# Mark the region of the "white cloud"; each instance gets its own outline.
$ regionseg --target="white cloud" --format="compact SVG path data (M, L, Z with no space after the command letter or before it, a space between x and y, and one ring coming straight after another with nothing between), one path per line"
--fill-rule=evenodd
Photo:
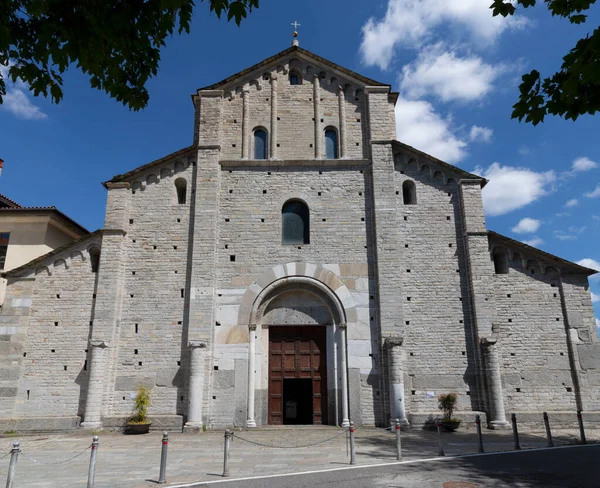
M39 120L47 118L46 114L42 112L40 108L31 102L26 92L27 89L24 83L21 82L13 83L8 77L9 66L0 65L0 77L4 79L6 84L6 93L3 97L3 102L0 106L0 110L7 110L19 118L30 120Z
M554 234L555 238L556 238L563 241L572 240L577 240L577 236L565 234L564 232L560 231L554 231Z
M562 212L560 213L556 213L555 215L560 218L563 217L567 217L571 216L571 213L569 212Z
M568 228L569 232L580 234L584 232L587 228L587 226L575 227L577 226L571 226Z
M599 333L600 336L600 319L596 318L596 327Z
M489 128L485 127L481 127L473 125L470 131L469 137L472 142L490 142L493 134L493 130Z
M591 192L583 194L588 198L599 198L600 196L600 184L598 184L595 189Z
M496 162L484 171L480 166L473 171L489 180L489 182L483 190L482 195L486 213L491 216L502 215L523 207L550 193L552 184L557 177L553 171L538 173L526 168L503 166Z
M541 221L535 219L527 218L523 218L516 226L512 228L512 232L520 234L527 233L533 233L537 231L541 225Z
M443 26L450 29L444 29L446 38L452 34L459 38L464 37L477 41L477 45L483 48L494 42L502 32L511 27L521 27L527 23L522 17L512 16L505 18L501 16L493 16L488 3L482 0L464 0L452 2L445 0L389 0L385 16L381 19L370 18L362 28L363 38L360 50L364 64L376 65L383 69L388 68L394 53L394 49L398 44L403 47L418 48Z
M416 61L403 67L400 83L403 94L409 98L415 99L428 95L434 95L445 102L456 100L463 101L472 101L481 99L493 89L493 83L505 69L502 65L494 66L487 64L479 56L474 56L462 58L452 51L444 52L442 44L438 44L420 52Z
M600 262L590 258L585 258L577 262L577 265L578 264L585 267L593 269L599 272L600 273ZM600 280L600 274L597 274L592 276L589 279Z
M600 295L596 294L593 292L591 292L592 303L596 303L600 302ZM599 319L595 319L597 320L597 326L599 325L598 320Z
M579 201L576 199L571 199L566 202L565 207L569 208L574 207L579 205Z
M594 169L598 167L598 163L586 157L582 157L575 159L572 165L572 172L583 172L588 171Z
M399 96L395 110L397 136L398 140L416 147L425 152L450 163L456 163L465 157L467 143L454 134L451 129L452 121L444 118L438 114L429 102L408 100Z
M536 236L535 237L529 240L527 240L521 241L524 243L530 246L534 247L538 247L544 243L544 241L540 238Z

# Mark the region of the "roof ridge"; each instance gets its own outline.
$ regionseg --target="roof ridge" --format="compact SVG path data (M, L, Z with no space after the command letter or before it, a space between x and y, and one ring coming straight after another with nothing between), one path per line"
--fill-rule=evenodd
M13 208L20 208L21 206L20 204L2 194L0 194L0 200L5 200L7 204L12 204L13 206Z

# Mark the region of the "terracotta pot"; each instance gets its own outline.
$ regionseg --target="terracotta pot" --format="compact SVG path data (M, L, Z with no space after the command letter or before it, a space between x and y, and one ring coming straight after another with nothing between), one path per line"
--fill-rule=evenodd
M147 434L149 431L151 424L152 423L149 423L145 424L127 424L124 433L130 435Z
M455 431L459 426L461 422L460 420L442 420L441 424L442 428L446 431L451 432Z

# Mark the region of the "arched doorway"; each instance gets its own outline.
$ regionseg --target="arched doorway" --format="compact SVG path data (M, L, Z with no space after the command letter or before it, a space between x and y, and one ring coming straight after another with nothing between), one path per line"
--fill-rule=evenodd
M269 424L310 424L349 425L348 398L348 378L346 348L346 326L356 322L356 308L350 293L338 276L323 267L306 263L288 263L267 271L248 287L241 304L238 324L247 323L249 328L248 383L248 427Z

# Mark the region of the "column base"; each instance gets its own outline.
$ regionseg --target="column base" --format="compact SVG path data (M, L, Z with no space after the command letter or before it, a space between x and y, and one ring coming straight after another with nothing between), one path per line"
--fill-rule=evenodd
M495 420L497 421L490 421L489 424L489 428L493 430L497 430L506 429L510 428L510 423L507 421Z
M80 428L87 429L98 429L102 427L102 422L100 421L85 421L80 424Z
M183 430L185 432L200 432L202 431L204 426L202 422L188 422L184 425Z
M350 427L350 423L349 419L343 419L341 426L345 428Z
M253 419L248 419L246 424L247 428L253 428L257 427L256 421Z

